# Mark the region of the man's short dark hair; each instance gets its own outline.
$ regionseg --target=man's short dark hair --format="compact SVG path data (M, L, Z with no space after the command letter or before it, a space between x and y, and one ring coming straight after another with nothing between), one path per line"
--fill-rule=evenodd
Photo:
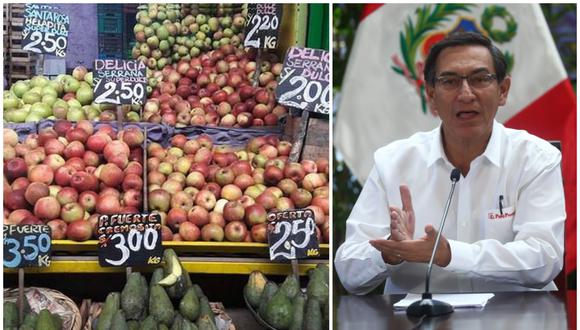
M505 78L507 69L507 63L502 53L498 48L494 46L488 38L479 33L471 32L455 32L450 34L445 38L432 46L425 62L424 76L426 81L430 86L434 86L435 82L435 67L438 56L443 50L450 47L472 45L480 45L488 49L492 57L493 62L497 79L500 83Z

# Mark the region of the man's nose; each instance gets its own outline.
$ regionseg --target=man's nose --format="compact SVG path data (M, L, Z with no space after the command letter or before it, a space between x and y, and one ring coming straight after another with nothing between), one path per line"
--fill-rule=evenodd
M468 79L462 79L462 81L458 91L458 100L462 101L463 102L472 102L475 97L475 95L472 88L469 84L467 80Z

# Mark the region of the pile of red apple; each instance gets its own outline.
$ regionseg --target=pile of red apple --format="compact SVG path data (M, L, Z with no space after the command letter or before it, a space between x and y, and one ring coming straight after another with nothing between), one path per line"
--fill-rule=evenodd
M103 124L97 131L89 120L81 120L75 125L68 121L58 120L52 127L41 130L38 134L30 134L20 144L16 132L10 129L4 129L4 224L47 224L52 228L52 239L69 239L79 241L90 239L94 232L99 214L128 213L136 213L142 211L143 201L143 151L144 135L139 128L127 128L117 133L109 124Z
M168 65L161 71L155 71L149 82L154 88L150 98L144 106L142 117L145 121L152 123L161 123L178 127L197 125L231 127L270 126L277 125L279 119L287 113L287 108L276 104L274 93L277 86L277 78L282 72L282 63L278 63L275 55L265 54L260 66L259 86L255 87L251 84L256 68L256 63L252 54L231 45L224 45L219 49L203 54L188 61L184 60L172 65Z
M266 225L268 212L310 207L314 212L320 242L328 242L329 237L328 202L328 159L303 160L299 163L287 162L292 146L288 141L281 141L274 135L258 137L250 140L245 149L237 150L227 145L214 145L209 135L201 135L194 139L189 139L183 135L175 135L171 140L171 144L167 149L157 143L148 144L147 175L149 212L160 212L163 224L162 234L163 240L254 242L267 242Z

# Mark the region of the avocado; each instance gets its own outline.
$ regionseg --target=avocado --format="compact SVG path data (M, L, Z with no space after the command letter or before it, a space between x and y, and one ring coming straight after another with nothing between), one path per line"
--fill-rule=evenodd
M14 302L7 302L5 301L3 305L3 314L4 312L3 320L3 324L5 329L8 328L16 328L18 327L19 317L17 304Z
M149 300L149 315L152 315L156 320L156 321L169 327L172 323L174 318L174 309L170 299L166 292L162 287L158 285L154 285L151 289Z
M279 290L284 292L288 298L288 299L292 300L300 291L300 286L295 276L293 275L288 275L285 280L280 286Z
M322 318L319 300L315 298L309 297L307 301L305 319L304 326L304 330L322 330Z
M153 316L152 315L148 315L140 324L140 330L156 330L158 329L157 322Z
M259 308L260 298L268 280L260 271L253 271L250 275L247 283L244 287L244 295L246 299L251 306L256 309Z
M126 284L121 294L121 306L127 320L139 320L142 316L146 308L145 303L148 297L147 292L143 290L142 282L141 278L141 274L137 272L132 272L129 276Z
M99 321L97 325L97 330L106 330L110 329L115 312L120 309L120 292L112 292L107 295L101 314L99 316Z
M266 308L264 318L267 323L273 327L279 330L284 330L288 329L291 323L292 319L292 305L290 300L287 296L285 291L280 288L268 302Z
M179 306L179 310L184 317L190 321L194 322L198 318L200 311L200 302L197 296L193 287L190 287L186 292L186 293L181 300Z
M266 308L269 301L274 295L278 290L278 288L277 284L271 281L268 281L264 289L260 298L260 301L258 310L258 314L263 318L265 317Z
M112 321L110 330L128 330L128 326L126 320L124 310L120 309L115 312L115 313Z
M306 300L306 296L301 293L296 295L293 301L292 321L289 330L301 330L303 327L304 314L305 310Z

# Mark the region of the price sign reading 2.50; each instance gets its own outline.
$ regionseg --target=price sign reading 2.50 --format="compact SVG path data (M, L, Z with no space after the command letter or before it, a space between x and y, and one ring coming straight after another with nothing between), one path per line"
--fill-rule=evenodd
M4 247L4 267L9 268L34 267L46 267L50 266L51 245L51 231L49 226L43 225L4 225L4 233L3 237Z
M24 12L24 22L22 32L22 49L31 52L58 56L59 57L66 57L66 53L70 24L70 19L68 15L61 13L57 7L43 4L26 4Z
M67 46L67 38L64 36L57 36L52 33L44 33L37 31L33 31L32 33L25 35L25 39L30 41L24 45L22 49L28 51L37 53L54 54L60 57L65 57L65 53Z
M95 103L130 104L142 104L141 102L145 95L145 88L143 84L135 84L123 81L119 82L106 81L102 79L96 83L95 89L101 93L95 98Z
M97 231L98 235L98 242L99 264L104 267L113 266L117 267L122 266L142 266L160 263L162 254L161 237L161 220L159 214L116 214L112 215L103 215L99 217L98 227Z
M270 260L284 260L301 259L313 256L317 256L319 247L314 217L314 213L308 209L303 210L295 210L271 213L267 215L269 220L268 227L268 239L270 247Z
M110 59L102 60L96 59L95 64L94 89L95 103L124 104L144 104L146 100L146 90L147 86L146 67L143 62L135 60L124 60Z
M282 4L248 4L248 18L246 24L246 36L244 40L244 46L254 48L260 48L275 49L278 44L278 38L282 13Z

